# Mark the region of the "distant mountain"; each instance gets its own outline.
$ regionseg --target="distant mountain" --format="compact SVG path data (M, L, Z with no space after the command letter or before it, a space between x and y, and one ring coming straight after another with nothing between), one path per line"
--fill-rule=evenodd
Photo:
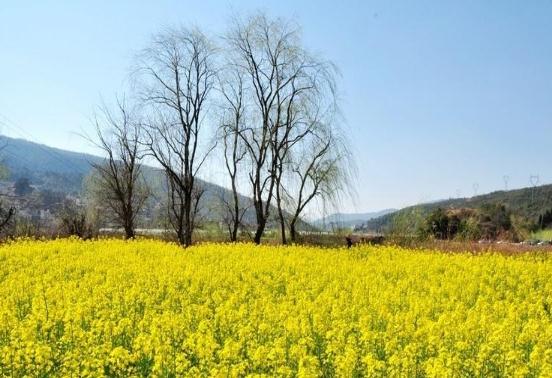
M35 190L39 192L52 192L64 196L81 197L84 179L92 172L92 164L102 162L103 158L88 154L68 151L24 140L0 135L0 163L7 168L8 176L0 184L5 186L22 178L27 179ZM222 198L229 199L231 194L229 190L221 186L202 180L198 180L198 184L202 186L205 191L202 197L202 203L200 215L203 220L210 221L218 221L222 219L220 202ZM149 212L159 211L159 204L167 198L165 187L164 171L150 166L143 166L143 172L148 183L151 187L154 195L149 204ZM241 203L248 208L244 217L244 223L255 224L255 215L251 199L245 196L240 196ZM301 222L301 229L312 228L308 223ZM274 216L276 211L271 211Z
M21 139L10 138L5 136L0 136L0 162L7 168L9 181L15 181L20 178L27 178L33 186L45 190L49 190L77 196L81 194L84 178L92 172L92 164L101 163L104 159L98 156L59 149ZM157 168L145 165L142 169L149 184L153 184L154 193L161 197L164 184L164 176L163 171ZM208 195L217 195L228 190L218 185L200 180L199 184L204 187ZM242 198L246 200L247 196Z
M361 213L335 213L320 219L313 221L312 224L320 228L324 228L329 229L336 227L353 227L361 225L370 220L397 211L396 209L387 209L375 212Z
M83 178L91 172L91 163L97 163L103 160L99 157L91 155L63 150L36 143L21 139L10 138L5 136L0 136L0 161L8 170L10 180L14 181L20 178L28 178L33 184L49 190L71 194L80 193Z
M357 228L360 230L370 232L381 232L388 228L392 223L395 216L407 217L411 214L415 213L425 215L438 208L448 209L471 208L475 209L487 204L502 204L509 208L515 215L522 217L530 221L537 221L540 214L547 210L552 209L552 185L542 185L534 188L530 187L506 191L497 191L486 194L468 198L459 198L430 202L404 208L393 213L384 215L370 220Z

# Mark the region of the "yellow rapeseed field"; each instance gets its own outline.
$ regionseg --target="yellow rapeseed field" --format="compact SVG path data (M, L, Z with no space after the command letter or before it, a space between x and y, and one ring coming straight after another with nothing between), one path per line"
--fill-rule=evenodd
M521 256L450 254L385 247L360 247L352 250L217 244L206 244L184 250L175 245L154 241L83 241L68 239L52 241L17 241L0 247L0 375L17 377L146 376L178 377L183 376L423 376L433 377L552 376L552 262L546 255L530 254Z

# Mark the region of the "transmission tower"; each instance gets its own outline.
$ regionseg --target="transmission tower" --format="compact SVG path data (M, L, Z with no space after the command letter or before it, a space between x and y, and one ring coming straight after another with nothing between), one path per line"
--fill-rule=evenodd
M503 177L504 185L504 190L507 191L508 191L508 186L510 178L508 175L504 175Z
M531 194L531 200L532 206L534 203L534 196L537 185L538 186L540 179L539 175L530 175L529 180L530 183L532 187Z
M479 184L477 182L473 184L472 189L473 187L474 197L477 196L479 188Z

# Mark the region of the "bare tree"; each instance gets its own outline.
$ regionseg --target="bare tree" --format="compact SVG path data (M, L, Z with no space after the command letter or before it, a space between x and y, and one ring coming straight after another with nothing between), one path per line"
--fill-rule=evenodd
M228 196L224 190L219 197L224 208L223 220L228 229L230 241L235 242L246 211L248 207L242 207L240 203L238 189L238 169L243 162L247 154L240 136L244 126L245 111L244 86L244 81L242 72L230 66L223 73L219 82L219 87L223 98L223 102L222 106L223 110L222 121L219 129L223 147L223 155L226 169L230 179L231 193L231 198L227 198Z
M135 237L136 220L145 203L149 196L149 190L142 175L141 162L143 155L141 148L141 127L123 100L117 102L117 114L113 114L105 105L101 109L101 117L96 116L95 122L96 132L95 144L105 153L106 157L102 163L93 163L97 184L94 190L101 203L113 212L115 220L124 230L126 239Z
M92 226L86 216L85 209L75 201L66 199L63 203L58 215L59 219L59 231L61 231L62 235L75 236L84 239L92 238L95 234Z
M302 120L301 109L303 105L309 102L309 98L317 96L324 91L323 87L333 89L333 66L327 62L316 59L302 47L298 28L279 19L271 20L261 14L250 18L244 22L237 20L226 36L231 52L231 59L248 83L247 97L251 104L250 124L240 130L240 137L246 149L250 165L249 178L256 216L257 226L253 241L260 243L269 218L272 202L275 196L282 225L283 223L283 208L281 190L281 180L287 155L294 145L309 133L309 124ZM285 226L282 226L282 236L285 243Z
M337 201L341 193L347 192L347 187L350 180L350 174L354 166L351 160L347 145L339 136L337 128L330 128L325 125L319 125L313 133L303 140L299 156L296 156L292 164L292 177L288 183L288 188L294 188L286 192L289 198L291 217L289 224L291 242L297 242L297 224L308 205L316 200L323 201Z
M219 200L218 205L222 207L216 212L220 213L222 223L224 224L228 233L229 239L232 242L237 242L239 231L245 229L247 225L244 222L245 215L249 207L239 200L239 194L236 201L232 191L228 191L223 188L220 191L218 196Z
M0 198L0 232L4 231L4 229L8 227L13 221L15 217L16 212L16 208L10 205L6 206L3 202L5 202ZM9 175L8 169L4 164L0 163L0 179L6 179ZM0 153L8 147L8 142L3 140L0 144ZM0 197L9 197L8 195L4 194L0 194Z
M214 84L215 70L213 66L213 57L214 49L211 43L200 31L181 28L169 30L156 36L149 48L143 51L139 58L137 71L141 97L149 111L149 120L144 124L145 136L144 142L149 153L161 166L167 175L169 195L169 218L181 244L187 246L191 244L197 211L201 197L196 187L196 179L199 171L213 146L209 147L202 153L202 144L204 140L202 129L209 94Z
M16 208L13 206L4 206L2 202L0 200L0 232L4 230L13 220L15 216L16 212Z

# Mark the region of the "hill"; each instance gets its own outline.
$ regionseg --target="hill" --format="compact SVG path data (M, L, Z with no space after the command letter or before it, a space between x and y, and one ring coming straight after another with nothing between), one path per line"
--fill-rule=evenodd
M358 231L371 232L382 232L390 226L395 216L408 217L411 213L416 212L419 214L427 214L438 208L449 209L474 208L478 208L483 205L494 204L503 204L515 214L528 220L536 222L539 216L547 210L552 209L552 185L544 185L533 188L531 187L505 191L497 191L486 194L468 198L459 198L444 200L421 204L404 208L394 213L388 214L369 220L357 228Z
M372 219L380 217L397 211L397 209L386 209L379 211L375 212L361 213L335 213L320 219L313 221L312 224L320 228L326 229L354 227L359 226Z
M91 163L97 163L103 160L99 157L91 155L63 150L32 142L25 140L0 136L0 146L4 146L0 152L0 160L7 169L9 175L7 179L11 181L15 181L20 178L29 179L31 183L44 189L76 195L80 193L83 179L91 172Z
M26 140L0 136L0 161L7 170L7 176L0 181L0 185L5 190L12 188L17 179L27 179L35 193L47 193L49 198L54 198L57 203L62 199L67 197L78 198L82 197L84 180L92 171L92 164L102 162L103 158L93 155L68 151L32 142ZM224 187L199 179L197 183L205 189L202 201L200 216L205 221L217 222L221 220L220 203L220 198L230 198L231 192ZM167 198L163 171L157 168L149 166L143 166L143 171L147 181L152 188L154 196L148 205L146 218L152 220L155 216L154 212L163 213L159 204ZM244 222L250 224L255 223L255 215L251 199L245 196L240 196L240 200L248 209L244 217ZM24 214L41 214L47 206L43 204L32 209L22 209ZM31 201L20 201L19 208L26 205ZM306 223L301 221L301 228L312 228ZM276 210L271 213L276 214Z

